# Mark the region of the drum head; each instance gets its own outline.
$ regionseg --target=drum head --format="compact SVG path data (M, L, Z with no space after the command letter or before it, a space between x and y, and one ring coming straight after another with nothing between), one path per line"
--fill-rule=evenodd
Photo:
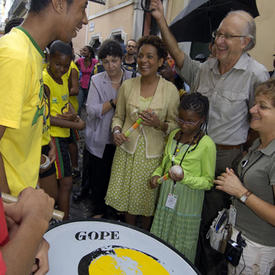
M63 274L70 275L88 275L92 274L97 275L135 274L136 275L143 274L154 275L181 274L190 275L199 273L185 257L170 246L149 233L134 227L122 223L100 219L92 219L90 220L80 220L64 222L49 230L44 236L50 245L49 256L49 275L59 275Z

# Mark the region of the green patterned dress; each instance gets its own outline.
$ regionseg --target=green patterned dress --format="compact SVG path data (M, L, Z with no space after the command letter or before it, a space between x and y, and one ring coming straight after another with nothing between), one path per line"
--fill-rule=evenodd
M178 182L174 185L173 181L169 179L161 184L160 194L155 215L151 229L151 233L159 237L170 244L185 255L192 263L194 263L200 224L201 218L201 214L204 196L204 190L210 189L213 183L215 169L216 155L216 148L211 138L205 135L200 141L197 147L194 145L189 148L187 144L180 144L179 147L180 150L175 157L175 164L180 164L182 158L187 148L188 151L181 165L184 172L184 179ZM169 172L172 164L171 160L177 143L173 136L180 130L178 129L170 133L162 163L155 171L153 175L161 176ZM173 194L177 197L176 206L172 209L166 206L167 197L169 193Z
M141 134L138 140L137 146L134 154L129 154L118 146L116 150L113 162L111 175L106 197L105 198L106 204L111 206L119 211L126 212L133 215L152 216L154 213L156 201L157 190L149 188L149 181L153 172L160 164L161 157L153 158L146 158L145 145L145 139L143 134ZM140 97L140 111L148 109L153 97L147 98Z

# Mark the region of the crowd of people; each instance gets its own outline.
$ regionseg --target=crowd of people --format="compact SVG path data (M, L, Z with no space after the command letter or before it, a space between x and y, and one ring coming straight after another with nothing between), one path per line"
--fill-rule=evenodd
M124 51L119 42L112 39L105 40L96 52L88 44L80 51L80 58L76 59L71 41L83 24L87 24L86 0L59 0L44 1L31 0L29 12L25 20L15 20L7 25L7 33L0 41L0 191L18 197L18 203L0 205L0 274L46 274L48 267L47 253L50 245L42 238L52 216L54 206L64 212L64 219L69 219L73 177L81 176L80 191L72 196L76 202L88 197L94 204L93 218L117 218L133 226L138 226L165 241L182 253L202 274L271 274L275 259L275 80L265 67L252 58L247 52L255 46L256 29L254 19L245 11L232 11L222 21L218 29L213 34L209 58L199 56L193 60L180 49L167 24L161 0L151 0L152 15L158 24L162 37L151 35L128 40ZM242 253L237 264L212 247L206 236L212 222L223 208L230 209L231 234L227 237L238 244L242 240ZM84 132L85 143L82 170L78 169L78 138L80 129Z

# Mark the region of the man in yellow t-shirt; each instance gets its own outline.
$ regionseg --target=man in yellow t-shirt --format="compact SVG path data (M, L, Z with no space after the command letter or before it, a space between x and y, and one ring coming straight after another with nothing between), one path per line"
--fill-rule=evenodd
M58 39L69 42L77 33L82 26L88 22L85 10L88 4L88 0L49 0L45 1L35 0L30 0L30 9L21 27L13 30L8 34L0 38L0 191L16 195L25 188L17 203L9 206L5 206L5 214L8 218L10 229L14 233L9 236L8 244L0 243L0 258L6 264L4 272L8 274L29 274L33 271L40 274L44 274L48 271L48 267L46 254L49 246L45 241L41 242L43 235L47 229L52 214L54 201L41 191L24 187L35 186L37 182L40 162L41 146L43 105L42 97L43 93L42 84L42 50L52 41ZM0 236L6 228L5 223L0 229ZM36 252L41 261L35 261ZM0 211L3 217L3 208ZM34 262L38 263L33 267Z
M20 27L12 29L10 33L6 35L1 39L0 48L0 87L0 125L5 126L6 130L0 141L0 150L4 164L9 189L12 195L16 196L25 188L29 186L35 187L37 183L40 160L42 127L44 108L42 98L43 100L42 64L44 55L43 52L26 30Z

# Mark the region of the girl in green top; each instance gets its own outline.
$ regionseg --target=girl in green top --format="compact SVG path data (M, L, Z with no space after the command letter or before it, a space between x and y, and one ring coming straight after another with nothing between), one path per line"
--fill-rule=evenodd
M154 171L150 183L151 188L155 188L159 185L160 179L163 175L168 174L168 179L162 182L156 211L151 230L153 234L166 241L181 252L193 263L195 256L200 224L202 207L204 198L204 190L209 190L213 183L215 169L216 155L215 145L211 138L205 134L209 105L207 97L203 96L197 92L183 96L179 109L179 117L177 120L180 127L170 133L161 165ZM175 173L171 167L178 164L182 169L182 173Z

